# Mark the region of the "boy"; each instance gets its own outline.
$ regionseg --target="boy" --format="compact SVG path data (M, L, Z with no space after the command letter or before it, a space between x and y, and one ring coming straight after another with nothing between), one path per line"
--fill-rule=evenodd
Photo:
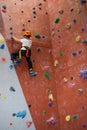
M33 71L33 70L31 58L31 52L32 40L30 40L31 34L31 32L29 31L25 31L23 36L25 36L21 39L17 39L17 38L13 36L12 39L16 41L21 42L22 46L18 52L15 52L11 54L11 60L13 61L14 65L15 65L21 62L21 58L18 58L17 60L18 55L19 57L24 56L25 57L28 64L29 69L29 73L31 77L38 75L36 74L38 73Z

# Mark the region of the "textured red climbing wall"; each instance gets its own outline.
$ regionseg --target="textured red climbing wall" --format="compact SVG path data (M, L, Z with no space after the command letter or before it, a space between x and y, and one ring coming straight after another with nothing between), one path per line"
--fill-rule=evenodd
M82 130L87 128L87 118L86 113L87 105L86 101L87 91L86 87L87 81L82 80L79 76L79 71L87 66L86 55L86 51L87 47L83 45L82 41L86 38L86 22L87 24L86 11L87 5L81 5L79 0L68 1L60 0L59 1L53 0L48 1L46 0L17 0L13 1L1 0L0 2L1 8L0 19L1 17L0 27L0 31L4 35L8 45L10 52L16 51L21 46L14 42L10 39L12 35L14 35L19 38L21 38L24 30L29 30L32 32L32 38L33 42L32 51L32 59L34 67L34 70L38 72L38 76L34 78L30 78L28 72L27 64L24 58L20 64L16 67L16 71L22 87L27 103L31 105L30 109L32 117L35 123L37 130L68 130L66 129L73 130L78 130L76 129ZM50 118L53 117L57 120L55 125L50 125L46 124L46 120ZM51 93L53 96L52 106L50 108L49 103L50 103L49 96ZM2 5L6 5L6 12L2 12ZM66 121L66 117L69 115L70 119L69 123ZM41 38L35 38L35 34L39 34ZM82 93L78 93L79 89L81 89L84 91ZM48 78L43 74L49 74Z

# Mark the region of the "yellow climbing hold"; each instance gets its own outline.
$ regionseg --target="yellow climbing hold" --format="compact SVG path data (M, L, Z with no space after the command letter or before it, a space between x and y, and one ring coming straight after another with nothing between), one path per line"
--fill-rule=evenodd
M64 82L67 82L68 80L68 79L64 77Z
M51 34L53 37L55 34L54 30Z
M53 101L54 100L53 95L54 94L49 94L49 100Z
M81 36L79 34L76 38L76 42L80 42L81 40Z
M68 23L66 26L67 29L70 29L71 27L71 23Z
M65 118L66 121L69 122L71 118L70 119L70 115L67 115Z
M78 8L77 11L78 14L81 13L81 9Z
M0 39L0 42L4 42L4 39Z
M58 60L55 60L54 63L55 68L58 64Z
M4 96L3 95L2 100L6 100L6 97Z

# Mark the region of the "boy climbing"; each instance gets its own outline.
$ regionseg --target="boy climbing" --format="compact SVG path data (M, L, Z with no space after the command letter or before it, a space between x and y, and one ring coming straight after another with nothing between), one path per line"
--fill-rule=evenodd
M31 36L31 32L29 31L25 31L23 35L23 38L21 39L17 39L17 38L13 36L12 39L16 41L21 42L22 46L19 51L15 52L14 51L11 55L11 59L13 62L14 66L21 62L21 56L24 56L25 57L28 64L29 69L29 73L31 77L38 75L37 74L37 72L34 72L33 69L31 58L31 52L32 40L30 40ZM18 57L20 58L17 58Z

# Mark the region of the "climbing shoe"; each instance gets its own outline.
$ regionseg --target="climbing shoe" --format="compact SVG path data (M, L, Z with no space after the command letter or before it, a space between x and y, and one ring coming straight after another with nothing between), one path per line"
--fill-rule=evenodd
M37 75L37 72L30 71L29 74L32 78L33 77Z
M21 62L21 59L16 59L18 60L13 60L13 65L16 66Z

